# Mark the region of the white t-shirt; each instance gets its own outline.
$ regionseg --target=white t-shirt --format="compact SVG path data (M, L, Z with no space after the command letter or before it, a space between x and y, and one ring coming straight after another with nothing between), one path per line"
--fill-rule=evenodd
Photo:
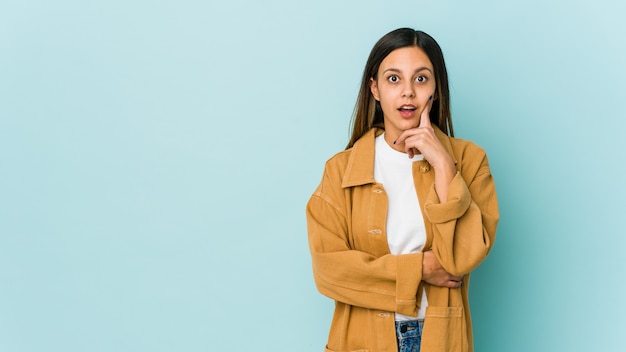
M391 254L397 255L421 252L426 241L426 231L412 175L412 163L423 159L423 155L415 155L412 159L405 153L399 152L390 147L384 139L384 133L376 137L374 177L377 182L382 184L388 197L388 209L386 227L388 243ZM427 302L425 291L423 291L420 308L418 312L417 319L424 319ZM414 320L417 318L395 313L395 321Z

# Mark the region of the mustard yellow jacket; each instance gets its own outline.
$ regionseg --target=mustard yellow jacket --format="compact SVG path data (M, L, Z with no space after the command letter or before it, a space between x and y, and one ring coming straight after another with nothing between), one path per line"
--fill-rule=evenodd
M321 293L335 300L335 310L325 351L356 351L397 352L394 312L416 317L422 290L426 290L428 301L421 346L421 352L442 352L473 351L472 331L468 299L469 273L485 259L493 244L499 215L495 187L485 152L472 142L450 137L434 127L436 134L456 163L457 173L449 185L448 199L441 204L434 188L434 172L426 160L413 163L413 173L416 190L426 227L427 238L424 250L432 250L445 270L454 275L466 275L461 288L451 289L434 286L422 282L422 253L398 255L390 255L386 235L386 219L388 200L384 188L374 180L375 136L383 132L375 127L357 141L353 147L337 154L327 161L321 182L307 204L307 226L315 282Z

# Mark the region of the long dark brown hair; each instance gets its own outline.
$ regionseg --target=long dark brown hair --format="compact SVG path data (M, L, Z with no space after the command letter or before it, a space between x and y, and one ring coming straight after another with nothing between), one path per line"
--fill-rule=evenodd
M430 121L450 137L454 135L451 118L449 90L447 72L442 51L437 42L429 35L421 31L414 30L410 28L400 28L386 34L375 44L369 56L363 73L362 80L354 111L352 125L352 135L346 149L351 148L358 139L374 126L383 127L383 112L379 102L374 99L370 89L371 79L376 79L381 62L393 51L400 48L415 46L424 51L433 65L436 85L436 89L430 113Z

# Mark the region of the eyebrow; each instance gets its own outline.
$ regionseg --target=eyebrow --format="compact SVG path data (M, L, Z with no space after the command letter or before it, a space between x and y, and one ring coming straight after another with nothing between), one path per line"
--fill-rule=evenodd
M427 67L421 67L417 69L413 72L416 73L425 70L429 71L431 74L433 73L431 69ZM398 69L394 68L390 68L383 71L383 74L389 71L394 72L401 73L402 71Z

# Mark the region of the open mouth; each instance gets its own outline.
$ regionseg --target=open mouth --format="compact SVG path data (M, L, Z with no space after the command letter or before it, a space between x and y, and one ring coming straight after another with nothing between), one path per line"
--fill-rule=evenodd
M398 110L403 117L408 118L412 117L414 114L417 108L415 106L409 105L402 105Z

